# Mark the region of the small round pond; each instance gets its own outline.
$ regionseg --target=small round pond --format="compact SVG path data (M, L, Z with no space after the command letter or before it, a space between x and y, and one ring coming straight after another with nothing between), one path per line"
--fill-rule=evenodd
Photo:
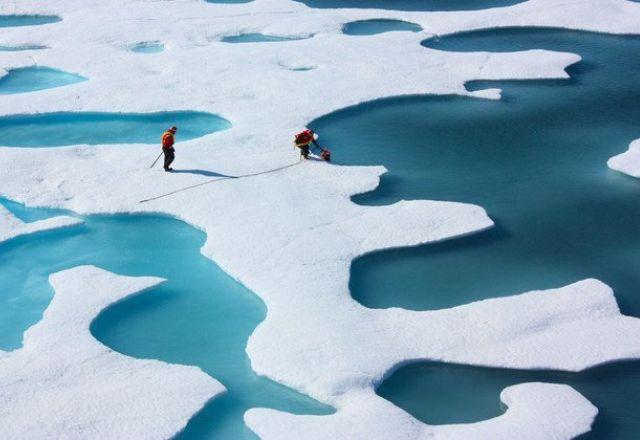
M129 50L136 53L142 53L146 54L163 52L165 48L163 43L156 41L148 41L136 43L130 46Z
M399 20L387 19L373 19L371 20L362 20L346 23L343 28L343 33L350 35L364 36L396 31L420 32L423 28L417 24Z

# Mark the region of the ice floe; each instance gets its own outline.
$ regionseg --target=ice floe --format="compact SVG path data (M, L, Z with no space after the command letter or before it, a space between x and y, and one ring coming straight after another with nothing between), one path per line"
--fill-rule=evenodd
M640 138L631 143L627 151L618 155L611 157L606 164L612 169L624 173L633 177L640 178Z
M33 233L46 231L61 228L73 226L82 223L82 220L68 216L59 216L33 222L28 223L22 221L16 217L8 210L4 206L0 205L0 243L15 238Z
M161 283L161 279L149 277L138 278L119 276L91 266L83 266L53 274L50 279L56 293L41 321L25 332L23 348L10 352L0 352L0 394L3 404L0 408L0 419L3 423L2 434L4 438L28 439L53 438L84 439L88 438L129 439L169 438L182 430L191 416L210 399L224 391L224 387L196 367L173 365L158 361L134 359L112 351L94 339L89 330L89 325L98 313L109 305Z
M617 33L640 33L640 5L623 0L532 0L506 8L446 13L369 10L315 10L287 0L258 0L244 4L216 4L197 1L157 2L30 0L0 7L0 13L54 13L64 19L54 26L3 29L3 45L28 40L51 48L38 54L38 63L67 71L81 71L91 81L30 94L29 99L16 95L4 97L0 115L84 111L156 112L163 110L219 111L234 124L228 131L186 142L178 138L176 167L236 176L279 169L270 174L216 181L201 173L167 174L148 168L159 149L138 145L45 149L0 148L1 194L27 203L68 208L78 212L161 212L174 215L208 232L203 253L259 295L268 306L268 315L247 346L254 370L337 406L337 414L321 419L254 410L246 417L252 428L266 437L286 438L287 433L335 437L410 438L433 431L374 394L372 389L390 370L407 361L429 359L497 366L578 370L609 361L640 356L638 320L620 315L610 288L592 280L555 290L481 302L437 312L366 309L351 298L347 284L351 259L378 249L438 241L491 227L492 222L481 207L446 202L406 201L383 207L363 207L350 202L351 195L375 189L383 167L341 167L313 161L300 164L291 144L292 133L312 120L336 109L387 96L429 93L453 93L498 99L498 90L468 92L463 83L479 79L567 78L565 68L581 59L578 55L540 50L511 53L449 53L421 47L424 34L442 34L482 28L521 25L554 26ZM146 438L172 436L209 397L223 388L196 369L130 359L113 353L92 339L86 328L97 311L127 294L153 285L158 280L117 277L89 267L53 276L58 292L43 321L27 332L24 348L0 357L5 401L0 418L16 435L83 436L105 432ZM524 439L554 434L563 439L587 430L596 410L575 392L561 385L525 385L508 388L502 396L511 409L502 417L464 427L438 428L441 435L500 437L516 427ZM393 32L354 39L340 33L345 22L393 18L421 25L425 33ZM314 38L271 44L225 44L219 39L246 32ZM159 41L166 43L166 50L149 57L121 50L130 41ZM31 53L13 52L3 55L3 70L34 65ZM84 393L90 393L91 405L69 405ZM314 66L304 74L296 74L281 66ZM129 387L124 398L114 380ZM138 201L173 193L141 205ZM90 285L92 294L79 296ZM109 417L121 414L118 424Z

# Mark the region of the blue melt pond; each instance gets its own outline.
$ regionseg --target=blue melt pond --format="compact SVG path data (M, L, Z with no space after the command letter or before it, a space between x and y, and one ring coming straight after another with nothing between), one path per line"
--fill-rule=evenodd
M334 153L334 161L359 165L384 164L389 171L377 190L353 198L358 204L383 205L406 199L448 200L482 205L497 225L489 231L430 245L377 252L353 261L349 287L355 300L371 308L400 307L417 310L442 309L489 298L563 286L593 276L612 286L623 313L640 317L640 233L640 181L606 168L607 158L626 150L631 141L640 137L640 89L635 72L640 71L640 38L561 30L528 28L487 30L448 36L424 44L443 50L476 51L513 51L537 48L581 54L583 61L570 67L571 80L521 81L477 81L466 85L471 89L501 86L504 99L496 101L456 96L429 96L384 100L346 109L311 123ZM427 423L473 422L500 413L498 395L502 386L529 378L569 383L601 409L590 438L640 439L640 363L620 363L576 374L527 373L498 370L452 369L442 364L406 367L380 386L379 393Z
M392 10L419 11L445 11L468 10L476 10L511 6L527 0L395 0L391 1L387 0L295 0L313 8L368 8Z
M13 27L26 26L41 25L53 23L61 21L61 17L50 15L0 15L0 28L5 27Z
M343 29L343 33L350 35L356 35L360 36L373 35L387 32L398 31L420 32L422 28L420 25L404 21L391 19L373 19L371 20L363 20L351 22L344 25Z
M159 53L164 51L164 44L156 41L150 42L142 42L132 45L130 48L131 51L137 53Z
M138 143L155 144L159 142L160 136L167 127L174 125L179 127L178 140L189 140L229 128L232 123L221 117L210 113L190 111L177 111L144 114L128 113L69 112L26 115L15 115L0 117L0 129L3 134L0 145L15 147L55 147L82 144L92 145Z
M0 349L19 348L23 331L39 320L53 294L48 278L51 273L83 264L91 264L116 273L134 276L150 275L164 278L168 282L145 293L120 302L102 312L91 325L91 332L98 340L117 351L133 357L159 359L167 362L197 366L223 383L229 392L223 396L215 399L193 418L178 438L185 439L215 438L224 439L254 439L258 438L243 424L244 411L253 407L267 407L300 414L330 414L333 409L253 372L245 350L248 338L266 314L266 307L258 297L230 277L200 252L205 240L205 234L182 222L168 217L147 215L114 215L108 216L86 216L82 225L19 238L0 244ZM1 203L23 220L30 221L61 214L74 215L65 211L31 209L19 204L0 199Z
M20 46L0 46L0 51L7 51L11 52L16 51L39 50L45 49L48 47L41 45L24 45Z
M296 67L294 68L288 68L288 70L299 72L305 72L309 71L314 70L317 68L315 67Z
M279 42L300 40L307 38L299 37L294 37L276 36L268 35L257 33L248 33L232 36L222 37L221 42L232 43L249 43L272 42Z
M18 68L9 70L7 75L0 78L0 94L13 94L30 92L59 87L85 81L88 79L81 76L46 67L31 66L33 67Z

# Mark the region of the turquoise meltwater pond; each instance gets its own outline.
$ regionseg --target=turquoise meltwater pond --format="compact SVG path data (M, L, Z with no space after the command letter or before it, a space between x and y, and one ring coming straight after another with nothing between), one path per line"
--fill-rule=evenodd
M32 26L37 25L41 25L53 23L61 21L61 18L56 16L50 15L0 15L0 28L5 27Z
M466 33L425 41L424 45L444 50L469 51L512 51L538 48L578 53L584 60L569 69L572 80L554 81L473 82L468 88L502 87L504 99L496 101L450 96L432 96L385 100L346 109L315 121L312 125L338 162L346 164L384 164L389 170L378 190L354 198L357 203L379 205L406 199L452 200L482 205L496 223L495 229L438 244L379 252L354 261L350 285L354 299L372 308L400 307L418 310L442 309L474 301L532 290L558 287L592 276L614 287L622 312L639 317L640 313L640 182L607 168L606 159L627 149L629 142L640 137L640 89L636 74L640 69L640 38L548 29L501 29ZM640 363L627 363L571 375L485 370L461 367L449 375L449 366L438 364L405 367L380 386L379 393L429 423L466 422L499 414L498 394L503 386L531 379L569 383L585 394L601 411L591 438L639 439L640 417L628 417L629 410L640 405ZM478 381L477 396L469 397L468 383Z
M84 225L22 237L0 245L0 348L6 350L19 348L23 331L39 320L53 294L47 280L50 273L83 264L92 264L116 273L135 276L150 275L166 278L168 282L145 293L121 302L104 311L93 323L91 330L95 337L114 350L138 358L152 358L174 363L196 365L223 383L230 393L214 400L192 419L180 438L255 439L255 435L244 425L242 417L247 409L253 407L269 407L296 413L329 414L333 409L254 373L245 351L248 337L265 316L266 308L260 299L226 274L199 251L205 241L205 234L180 221L161 216L133 215L87 216ZM25 221L32 221L63 213L53 210L28 209L21 205L3 200L3 204Z
M141 42L131 45L130 48L131 52L147 54L163 52L165 48L163 43L156 41L150 41L146 42Z
M276 36L272 35L268 35L257 33L248 33L232 36L222 37L221 42L232 43L257 43L280 42L293 41L307 38L298 37Z
M221 117L210 113L190 111L175 111L143 114L133 113L118 113L80 112L50 113L27 115L15 115L0 117L0 129L3 133L0 146L23 147L55 147L82 144L92 145L137 143L158 144L164 130L173 125L179 128L178 141L186 141L229 128L232 123Z
M4 46L0 45L0 51L13 52L20 51L35 50L39 50L46 49L47 47L43 45L30 45L8 46Z
M0 95L5 94L13 94L31 92L64 86L88 80L81 76L46 67L33 66L29 67L12 69L8 71L7 75L0 77Z

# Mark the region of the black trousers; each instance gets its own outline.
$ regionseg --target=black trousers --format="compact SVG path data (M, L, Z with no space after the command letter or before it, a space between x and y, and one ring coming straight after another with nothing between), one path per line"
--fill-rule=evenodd
M163 149L164 157L164 170L168 169L175 158L175 150L172 148L168 149Z

